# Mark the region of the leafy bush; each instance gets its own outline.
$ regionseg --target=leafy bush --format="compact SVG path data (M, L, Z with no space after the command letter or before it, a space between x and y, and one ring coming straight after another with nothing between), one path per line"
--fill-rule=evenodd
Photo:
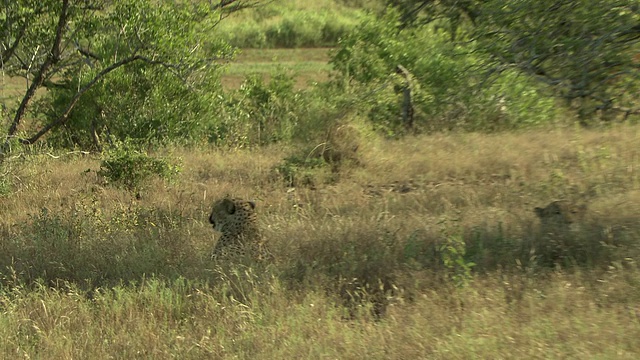
M582 125L599 115L604 120L624 118L634 113L633 109L638 109L637 97L628 95L637 93L640 84L635 57L638 52L639 37L630 35L637 33L638 14L636 1L582 1L552 4L533 0L520 1L518 5L492 0L475 5L477 16L472 36L478 41L478 50L490 56L492 69L517 69L528 77L544 82L548 87L548 92L575 110Z
M124 141L131 139L166 142L170 141L179 142L199 141L205 135L207 126L213 120L216 107L215 95L220 89L218 69L207 69L187 83L174 74L161 69L140 64L134 64L113 72L109 80L96 85L81 98L65 125L52 133L48 140L55 146L90 148L100 148L103 142ZM52 104L51 113L60 113L74 95L74 88L61 87L52 89L48 95ZM73 75L69 82L75 84L77 75Z
M298 115L304 107L304 101L301 92L294 90L294 77L281 69L272 75L270 81L265 81L260 73L249 75L239 89L228 94L221 112L217 114L216 122L209 128L209 141L218 144L225 144L237 147L243 147L251 145L262 145L277 142L290 140L298 123Z
M275 168L276 173L283 179L286 185L290 187L307 186L312 186L316 185L317 180L326 164L322 158L305 156L300 157L294 155L284 159L282 163L278 164Z
M56 146L92 148L101 148L101 141L135 139L164 141L178 139L192 140L202 136L204 119L210 119L214 113L215 95L220 86L219 75L220 61L233 57L234 48L218 39L208 39L207 32L219 22L221 13L207 4L165 2L157 3L141 0L122 0L91 5L73 2L37 4L27 1L14 2L3 9L2 18L18 26L5 29L4 39L18 39L3 60L3 69L9 77L23 77L28 80L21 99L8 107L7 118L11 118L6 133L10 136L22 135L24 143L33 143L55 130L49 140ZM25 53L31 58L29 66L24 66Z
M165 159L154 158L143 152L132 149L130 146L122 146L108 153L105 159L102 160L100 169L97 174L102 177L108 182L117 186L121 186L132 191L139 190L145 181L153 176L158 176L163 179L170 179L180 171L179 167L171 164Z

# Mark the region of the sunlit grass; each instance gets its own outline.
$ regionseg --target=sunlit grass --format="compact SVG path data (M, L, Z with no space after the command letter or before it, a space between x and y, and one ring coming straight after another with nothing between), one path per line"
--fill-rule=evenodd
M0 198L0 302L4 311L0 321L0 357L83 358L339 358L343 359L478 358L637 358L640 348L640 272L636 264L640 253L637 215L640 211L640 127L621 126L594 130L553 128L498 134L459 134L420 136L391 141L368 136L359 150L361 162L317 177L312 186L288 187L276 168L301 148L283 145L251 150L223 150L211 148L168 148L155 151L181 165L182 171L174 182L151 180L138 194L104 184L96 173L100 166L100 155L22 153L10 156L2 166L10 181L10 191ZM210 260L215 235L207 219L210 203L225 194L256 200L262 230L274 253L274 262L247 267ZM559 240L540 231L533 209L557 198L585 201L589 206L584 221L563 240L575 251L553 264L545 263L542 242ZM455 280L456 268L438 261L456 238L462 238L466 252L462 261L475 263L469 278ZM357 283L370 286L360 294Z

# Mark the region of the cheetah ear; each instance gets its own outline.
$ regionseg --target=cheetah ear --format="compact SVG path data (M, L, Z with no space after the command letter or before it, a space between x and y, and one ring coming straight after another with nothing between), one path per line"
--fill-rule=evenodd
M544 209L539 207L535 207L534 210L534 211L538 217L542 217L543 215L543 213Z
M225 198L222 203L223 206L226 212L230 214L234 214L236 210L236 208L234 202L228 198Z
M255 202L250 200L249 202L248 200L248 202L252 208L253 209L255 209L256 205L256 204Z

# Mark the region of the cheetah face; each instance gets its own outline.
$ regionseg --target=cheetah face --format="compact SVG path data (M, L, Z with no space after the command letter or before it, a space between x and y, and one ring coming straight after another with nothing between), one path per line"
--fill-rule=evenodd
M216 202L209 217L209 221L212 225L214 230L222 232L224 239L238 237L254 225L256 217L255 212L255 202L230 198L225 198Z
M583 216L586 211L586 205L578 205L570 203L569 202L560 200L561 201L553 201L544 208L536 207L534 210L536 214L540 219L542 224L545 225L567 226L572 224L579 220Z

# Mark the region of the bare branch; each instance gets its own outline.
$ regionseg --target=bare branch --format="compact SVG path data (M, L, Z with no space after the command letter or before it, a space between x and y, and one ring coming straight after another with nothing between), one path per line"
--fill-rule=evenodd
M220 0L219 4L212 4L211 7L212 10L222 10L220 14L220 19L224 18L232 13L245 9L249 8L253 8L259 6L268 4L273 2L276 0L254 0L250 1L228 0Z

